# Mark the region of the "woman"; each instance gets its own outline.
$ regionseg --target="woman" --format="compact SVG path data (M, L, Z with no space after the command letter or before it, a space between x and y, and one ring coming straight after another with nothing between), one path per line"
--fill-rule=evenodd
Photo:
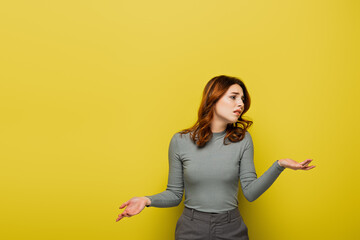
M118 216L117 221L125 217L131 217L141 212L146 207L171 207L178 206L182 200L184 188L185 192L184 210L177 222L175 230L175 240L183 239L188 240L224 239L233 240L249 239L247 227L238 209L238 184L240 179L242 190L246 199L251 202L255 200L269 188L285 168L307 170L314 168L316 166L307 166L313 159L308 159L300 163L288 158L276 160L262 176L257 178L253 159L254 151L252 137L247 130L253 122L242 118L243 114L247 112L250 107L250 97L245 85L240 79L224 75L220 75L211 79L205 87L197 121L193 127L174 134L169 144L169 172L167 190L151 196L135 197L122 204L120 208L128 207Z

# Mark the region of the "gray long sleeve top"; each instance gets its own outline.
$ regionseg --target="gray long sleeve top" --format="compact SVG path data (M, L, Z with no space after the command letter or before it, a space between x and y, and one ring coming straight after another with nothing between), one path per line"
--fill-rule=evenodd
M264 174L258 178L256 173L253 159L254 151L252 138L249 132L246 132L244 139L238 142L232 142L228 145L224 145L223 141L226 134L226 130L221 132L214 133L210 141L206 143L205 147L199 148L191 139L189 133L180 136L179 132L175 133L170 141L168 154L169 164L169 169L168 182L166 190L155 195L147 196L151 201L150 207L160 207L158 208L173 207L179 205L182 200L184 189L185 191L185 198L184 205L199 211L218 213L227 211L238 207L238 200L239 178L243 193L246 199L251 202L255 200L269 188L285 168L279 165L277 159Z

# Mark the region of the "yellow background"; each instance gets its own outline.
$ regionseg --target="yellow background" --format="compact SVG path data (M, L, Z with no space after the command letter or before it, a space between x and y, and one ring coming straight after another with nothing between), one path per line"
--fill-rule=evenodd
M183 209L183 202L175 208L146 208L138 215L115 222L121 204L135 196L152 195L165 190L168 176L168 147L172 134L195 123L203 88L212 77L222 74L239 77L244 81L252 97L252 107L246 115L255 122L250 130L254 143L256 171L260 177L276 159L290 158L299 162L311 157L316 168L308 171L285 169L273 185L255 201L250 203L239 193L240 210L247 225L251 240L359 239L359 107L360 1L286 1L217 1L211 0L179 1L3 1L0 5L1 42L0 47L0 127L1 239L173 239L176 222Z

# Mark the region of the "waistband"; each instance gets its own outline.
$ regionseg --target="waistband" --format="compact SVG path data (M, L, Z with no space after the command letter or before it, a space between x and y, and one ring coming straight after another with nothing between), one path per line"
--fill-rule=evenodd
M227 211L223 213L215 213L205 212L199 211L195 209L189 208L185 206L183 213L184 215L189 216L191 220L196 219L208 222L229 222L233 219L236 218L241 217L239 209L237 208Z

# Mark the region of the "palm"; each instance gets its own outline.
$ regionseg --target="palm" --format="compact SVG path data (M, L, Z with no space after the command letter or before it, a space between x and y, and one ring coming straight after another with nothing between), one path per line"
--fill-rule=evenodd
M314 165L312 166L308 166L308 164L313 160L311 159L306 159L305 161L301 162L300 163L288 158L287 159L283 159L279 160L279 162L283 167L288 168L295 170L309 170L315 167Z
M118 215L117 221L121 220L124 217L130 217L135 215L139 213L143 210L145 206L143 201L138 197L134 197L124 203L120 206L120 209L124 208L126 205L126 208L122 213Z

